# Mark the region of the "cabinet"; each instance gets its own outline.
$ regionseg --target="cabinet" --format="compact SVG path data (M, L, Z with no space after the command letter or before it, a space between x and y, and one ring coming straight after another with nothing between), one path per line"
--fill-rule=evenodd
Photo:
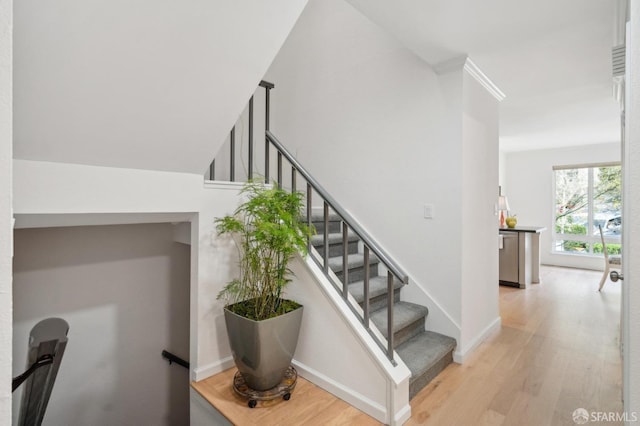
M499 282L504 285L519 286L518 282L519 280L519 258L518 253L519 245L517 232L501 231L500 233L501 241L499 253Z
M500 228L499 233L500 237L499 260L499 284L524 288L528 285L540 282L539 273L540 256L539 235L547 228L541 227L518 227L514 228Z

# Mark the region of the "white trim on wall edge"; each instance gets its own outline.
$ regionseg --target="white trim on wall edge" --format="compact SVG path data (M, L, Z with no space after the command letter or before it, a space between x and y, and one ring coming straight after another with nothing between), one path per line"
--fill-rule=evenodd
M307 380L348 403L363 412L371 416L382 423L386 422L387 417L386 408L354 390L344 386L327 376L295 360L292 362L298 371L299 374ZM408 409L410 415L410 406L407 405ZM406 407L399 411L406 411Z
M460 364L464 364L464 362L475 349L494 332L501 328L501 317L498 316L482 331L475 337L465 350L461 350L459 347L453 354L453 361Z
M243 188L245 182L239 182L217 181L208 180L204 179L204 189L217 189L238 190Z
M197 382L208 378L214 375L222 372L227 370L235 366L232 355L215 362L199 367L193 369L191 375L193 381Z
M505 99L506 95L490 80L470 58L467 58L466 63L465 61L464 69L490 93L500 102Z
M505 99L506 95L496 86L468 56L464 55L433 65L433 70L439 75L460 69L464 69L496 99L500 102Z

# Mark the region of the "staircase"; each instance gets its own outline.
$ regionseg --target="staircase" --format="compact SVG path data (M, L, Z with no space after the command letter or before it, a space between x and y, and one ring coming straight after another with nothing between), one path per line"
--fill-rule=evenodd
M409 392L411 399L452 361L452 354L457 342L453 338L425 330L425 322L429 311L426 307L401 300L400 293L404 283L394 281L393 311L394 319L393 324L394 350L411 371ZM388 331L388 289L386 276L379 276L379 261L374 255L369 258L369 312L371 320L386 339ZM347 239L348 267L348 291L364 310L364 281L365 275L364 256L360 251L359 237L350 232ZM343 283L344 280L342 220L337 214L329 214L328 223L329 267ZM312 239L311 245L321 254L324 250L324 228L325 224L323 215L312 215L311 219L318 233Z
M452 361L452 354L457 342L453 338L425 330L428 309L424 306L400 300L403 286L409 282L408 275L385 250L320 184L269 130L270 92L275 86L271 83L262 80L259 84L265 91L264 151L260 152L260 164L254 160L254 127L253 96L248 104L248 147L245 160L236 158L235 127L231 130L228 140L228 156L214 159L209 169L208 178L215 181L221 174L231 181L241 181L259 176L267 183L274 183L289 190L302 192L306 200L306 210L303 220L314 224L318 234L309 242L316 252L312 258L336 290L391 363L395 366L395 359L400 358L410 371L409 397L412 398ZM322 214L314 215L314 205L322 204ZM368 300L365 300L365 286L368 281ZM354 305L349 295L360 305L360 311ZM240 175L236 175L236 165L240 166ZM216 173L216 162L221 166ZM346 277L347 283L346 290L343 283ZM372 328L377 329L381 334L373 332ZM270 168L275 159L275 167Z

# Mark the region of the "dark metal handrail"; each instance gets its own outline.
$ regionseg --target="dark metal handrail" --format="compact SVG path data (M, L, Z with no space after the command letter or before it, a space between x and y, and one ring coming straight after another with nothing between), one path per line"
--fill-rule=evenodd
M408 284L408 276L387 253L364 229L354 217L347 212L291 154L283 145L270 131L266 130L266 139L278 150L278 185L281 185L282 165L281 156L285 157L292 167L292 174L299 173L307 182L307 223L311 224L311 187L323 200L324 238L323 262L321 266L326 276L331 279L328 266L329 252L328 229L329 207L340 217L343 223L343 271L342 296L346 300L348 296L348 247L347 236L350 228L360 238L364 246L364 302L362 324L386 353L389 360L393 362L394 344L393 324L394 320L393 312L394 292L394 276L404 284ZM387 344L386 349L371 331L369 321L369 268L370 250L387 267ZM265 155L267 163L269 157Z
M12 393L26 380L37 370L42 367L52 364L54 361L54 355L50 354L45 354L40 357L22 374L12 379Z
M335 212L346 222L350 229L356 233L364 243L378 258L381 262L387 266L396 277L402 282L408 284L408 276L396 262L377 243L363 228L356 219L345 210L341 206L291 154L275 136L270 131L266 131L266 135L269 140L289 162L305 179L313 188L327 203L331 208Z
M270 145L274 146L277 156L277 185L282 187L283 157L288 161L291 167L291 191L296 191L298 173L306 180L307 205L306 222L311 226L312 196L313 191L321 197L323 204L324 232L324 248L321 261L315 256L311 257L321 267L326 277L332 282L354 314L359 317L366 330L373 338L394 365L393 307L394 303L394 283L395 279L407 285L409 280L408 276L386 251L377 243L357 220L343 208L297 160L270 131L270 90L276 86L271 83L262 80L258 86L265 88L265 133L264 156L264 182L270 184ZM369 274L371 255L375 256L387 269L387 301L388 309L386 346L370 327ZM362 317L348 300L348 255L348 235L350 231L356 234L364 245L364 263L363 267L365 272L363 293L364 297ZM343 283L337 283L329 271L329 211L330 207L341 219L343 244ZM249 99L248 122L248 162L247 177L250 181L254 175L254 105L253 96ZM230 136L231 161L230 168L230 180L235 181L234 169L235 157L235 125ZM214 163L211 164L210 179L214 179ZM309 239L307 248L311 249L311 240Z
M162 353L162 357L168 360L170 365L173 363L175 363L185 368L189 369L190 367L190 363L174 354L163 349Z

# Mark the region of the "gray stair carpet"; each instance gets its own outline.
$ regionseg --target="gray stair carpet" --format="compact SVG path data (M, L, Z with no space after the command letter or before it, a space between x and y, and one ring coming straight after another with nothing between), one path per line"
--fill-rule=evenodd
M369 294L370 312L386 307L388 302L387 292L387 277L381 276L377 276L369 279ZM364 280L350 283L348 286L349 288L349 292L354 298L360 306L364 308ZM394 288L394 302L400 302L400 293L403 283L395 279L393 286Z
M418 391L425 387L433 378L449 364L453 361L452 355L456 345L455 339L444 335L429 331L424 331L405 342L396 348L396 352L410 370L412 374L410 381L410 399L414 397Z
M331 233L328 235L330 244L341 244L343 241L343 236L341 232L339 233ZM313 235L311 239L312 245L322 247L324 243L324 234L317 234ZM359 240L358 236L354 232L350 231L348 233L348 242L358 242Z
M394 349L403 343L418 334L424 332L425 320L429 310L424 306L408 302L401 301L394 304L393 319ZM388 332L388 308L384 307L372 313L371 318L372 321L383 335L386 339Z
M394 347L399 357L407 366L411 372L409 391L411 399L452 362L456 342L453 338L425 330L425 326L428 309L421 305L400 300L400 294L403 284L397 280L393 282L394 293L393 325ZM371 253L369 261L369 294L370 318L372 322L385 337L387 336L388 312L388 289L386 273L378 277L378 268L379 260ZM360 305L364 305L364 255L358 252L358 238L349 232L348 279L349 292ZM332 214L329 218L329 267L341 281L344 277L343 271L341 222L338 216ZM318 252L323 255L324 239L322 232L324 225L322 215L313 215L312 219L319 235L313 236L312 243Z

